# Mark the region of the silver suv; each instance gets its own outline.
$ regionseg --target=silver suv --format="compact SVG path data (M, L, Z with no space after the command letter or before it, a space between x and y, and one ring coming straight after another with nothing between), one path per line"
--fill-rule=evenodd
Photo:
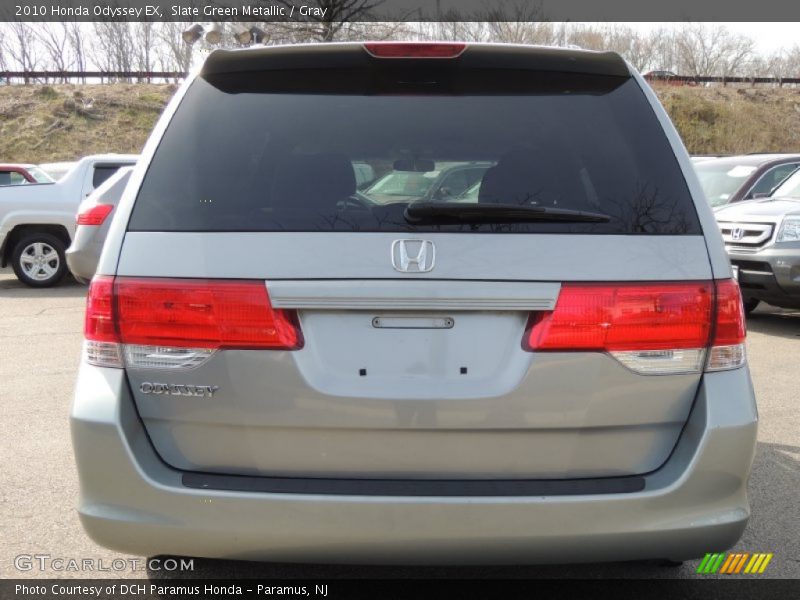
M648 85L616 54L522 46L400 43L348 43L215 51L179 91L156 128L121 200L88 295L84 354L70 420L81 486L80 517L90 536L100 544L128 553L322 562L470 563L689 558L730 547L740 537L749 516L746 486L756 438L757 411L745 357L744 312L719 231L678 136ZM426 175L442 162L489 163L474 198L376 201L357 189L353 165L370 164L377 177L394 170Z
M793 309L800 308L800 172L795 172L774 191L771 197L736 204L717 211L715 215L719 224L733 268L738 272L738 278L744 297L745 312L753 311L761 301L780 307Z

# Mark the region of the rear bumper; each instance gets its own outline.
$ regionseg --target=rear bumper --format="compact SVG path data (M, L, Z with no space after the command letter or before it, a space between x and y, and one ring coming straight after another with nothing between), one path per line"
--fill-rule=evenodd
M182 484L182 473L163 464L155 453L136 414L122 371L82 365L71 416L71 425L81 487L79 514L86 531L100 545L138 555L170 554L208 557L307 562L434 563L482 563L567 562L660 558L685 559L728 548L739 539L749 516L746 486L756 440L757 416L752 386L747 369L706 375L686 427L671 457L661 468L645 477L645 488L638 492L560 496L383 496L245 492L189 488Z
M727 249L732 264L739 266L739 282L745 299L752 298L759 299L774 305L789 308L800 307L800 248L770 246L770 247L755 253L738 252L734 247Z

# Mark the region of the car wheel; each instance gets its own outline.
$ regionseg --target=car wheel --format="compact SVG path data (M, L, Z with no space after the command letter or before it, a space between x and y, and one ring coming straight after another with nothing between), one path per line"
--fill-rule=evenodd
M743 303L745 314L750 314L759 304L761 300L755 299L746 299Z
M66 272L65 251L64 243L54 235L42 232L25 235L20 239L14 248L12 256L12 267L18 279L27 285L33 287L49 287L58 283L64 276Z

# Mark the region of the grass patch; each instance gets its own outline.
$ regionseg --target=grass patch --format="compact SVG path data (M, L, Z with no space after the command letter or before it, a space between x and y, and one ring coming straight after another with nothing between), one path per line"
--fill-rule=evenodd
M35 163L77 159L85 155L103 152L136 153L140 152L161 111L177 88L174 84L125 84L79 85L60 85L0 86L0 161ZM656 92L670 115L690 152L694 154L729 154L755 152L800 152L800 89L656 86ZM79 113L86 108L99 114L101 118L92 118Z

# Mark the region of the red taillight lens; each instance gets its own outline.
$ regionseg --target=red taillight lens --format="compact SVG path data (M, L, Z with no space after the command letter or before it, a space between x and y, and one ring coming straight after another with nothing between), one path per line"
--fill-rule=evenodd
M399 43L395 42L373 42L364 44L365 50L374 57L381 58L455 58L462 54L466 48L466 43L442 43L408 42Z
M214 349L298 349L304 344L294 313L272 309L264 281L224 281L206 280L118 278L115 283L115 297L120 341L125 344Z
M707 347L710 337L713 300L713 291L711 282L698 283L618 284L599 284L587 283L563 285L554 311L538 315L532 322L525 339L526 349L540 351L619 351L688 349Z
M97 204L83 211L77 215L77 225L102 225L105 220L113 210L114 206L107 204Z
M258 281L215 281L207 280L116 278L98 275L92 281L88 292L84 334L88 341L185 348L219 349L228 348L257 349L300 349L304 343L295 313L272 309L264 282Z
M716 282L717 310L715 332L712 346L721 346L741 344L745 341L746 335L745 317L740 290L737 282L732 279Z
M109 276L96 276L91 282L88 292L84 331L85 337L88 341L105 342L119 342L114 318L113 296L114 278Z

